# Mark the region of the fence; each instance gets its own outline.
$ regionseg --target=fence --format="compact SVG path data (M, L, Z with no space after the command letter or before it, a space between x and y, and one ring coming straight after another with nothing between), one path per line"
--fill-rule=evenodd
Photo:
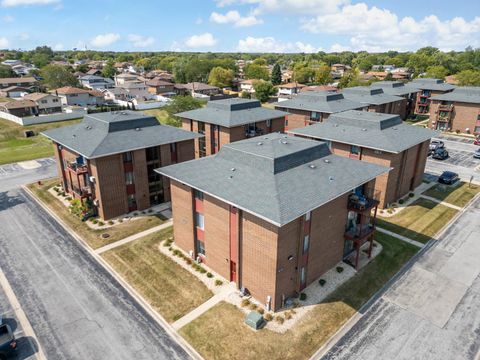
M76 119L84 117L85 111L74 111L70 113L63 113L43 115L35 116L23 117L18 117L14 115L4 112L0 111L0 118L12 121L20 125L24 126L38 124L53 122L63 121Z

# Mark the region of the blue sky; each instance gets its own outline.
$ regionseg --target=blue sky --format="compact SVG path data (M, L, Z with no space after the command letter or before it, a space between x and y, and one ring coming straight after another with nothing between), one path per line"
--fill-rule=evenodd
M401 1L305 0L178 0L174 1L146 0L127 1L123 0L0 0L0 48L15 48L28 49L45 44L59 50L85 48L102 50L151 51L173 50L184 51L305 52L351 50L355 51L414 50L420 47L431 45L446 50L461 50L467 46L480 47L480 1L405 0Z

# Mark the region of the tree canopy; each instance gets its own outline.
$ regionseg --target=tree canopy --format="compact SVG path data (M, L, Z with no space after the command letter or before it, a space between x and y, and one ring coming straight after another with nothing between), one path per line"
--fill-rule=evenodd
M255 96L259 101L263 103L268 101L270 97L276 93L276 89L272 84L270 81L260 80L258 80L253 82L253 87L255 91Z
M282 76L281 69L279 63L275 63L274 68L273 66L271 77L271 81L273 85L277 85L281 84L282 80Z
M218 66L216 67L215 67L211 70L209 75L208 82L210 85L222 88L231 86L234 78L234 74L233 70L229 69L226 69Z
M245 77L248 79L269 80L270 77L268 69L263 65L256 64L254 63L250 63L252 64L248 64L245 68Z
M77 86L78 82L77 78L65 67L60 65L48 65L41 69L40 73L43 79L43 84L49 88L53 89L66 86Z

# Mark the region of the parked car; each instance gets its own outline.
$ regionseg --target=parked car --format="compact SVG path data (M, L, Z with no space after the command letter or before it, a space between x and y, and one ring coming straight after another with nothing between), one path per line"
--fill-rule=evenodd
M440 183L441 183L449 185L453 184L460 179L457 173L449 171L445 171L439 176L438 181Z
M433 140L430 142L429 149L432 154L435 150L436 150L440 148L444 148L444 142L440 140Z
M476 158L480 159L480 148L479 148L474 152L473 157Z
M448 151L444 148L438 148L433 152L432 157L433 159L442 160L448 159L449 155Z
M480 145L480 136L478 137L474 140L474 145Z
M1 325L0 326L0 359L3 359L13 354L17 347L17 345L15 337L9 325L5 324Z

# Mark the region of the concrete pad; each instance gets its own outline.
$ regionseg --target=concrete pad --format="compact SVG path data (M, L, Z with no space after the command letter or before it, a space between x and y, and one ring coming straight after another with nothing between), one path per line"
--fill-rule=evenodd
M386 295L387 299L401 307L428 320L433 324L441 328L446 324L458 304L468 289L466 285L429 271L417 266L413 266L405 279L392 288Z
M38 161L32 160L31 161L27 161L19 162L18 165L22 168L26 170L36 169L40 167L41 167L41 165Z
M452 253L445 250L438 248L440 247L435 247L428 252L417 261L417 265L429 271L434 272L439 272L440 270L447 262L452 256Z

